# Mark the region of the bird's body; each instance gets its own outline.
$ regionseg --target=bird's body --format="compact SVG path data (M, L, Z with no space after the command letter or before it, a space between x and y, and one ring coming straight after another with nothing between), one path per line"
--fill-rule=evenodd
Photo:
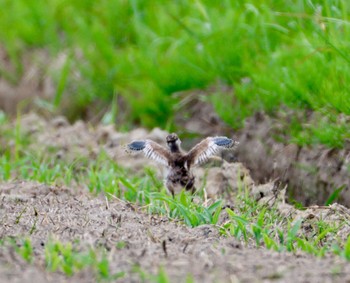
M165 185L170 193L174 196L178 192L183 189L193 192L195 192L195 177L191 171L191 167L204 163L213 155L220 153L224 150L231 150L235 148L238 142L226 137L208 137L195 146L187 153L183 152L180 147L181 142L176 134L171 134L166 137L168 149L167 149L153 141L149 140L144 140L134 141L127 145L126 149L130 152L143 152L145 156L158 162L164 165L168 168L168 173L165 180Z

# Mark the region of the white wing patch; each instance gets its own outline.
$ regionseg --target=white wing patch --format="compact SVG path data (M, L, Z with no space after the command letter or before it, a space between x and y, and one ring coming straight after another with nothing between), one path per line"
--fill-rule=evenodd
M168 157L169 157L168 151L164 148L158 144L150 140L144 140L142 141L134 141L131 143L127 145L127 151L130 153L135 152L135 153L139 152L143 152L144 155L148 158L164 165L167 166L169 165Z
M209 137L205 140L205 144L199 145L203 148L198 152L198 154L194 161L194 165L197 165L202 164L208 161L211 156L220 154L222 151L227 150L233 150L239 144L238 141L235 141L231 139L229 139L225 137Z
M209 142L206 149L203 150L197 157L194 163L196 165L204 163L212 156L219 153L222 149L212 141L209 141Z
M168 166L168 161L166 157L155 149L152 145L153 141L152 143L146 140L145 149L144 147L143 151L146 157L162 164L166 166Z

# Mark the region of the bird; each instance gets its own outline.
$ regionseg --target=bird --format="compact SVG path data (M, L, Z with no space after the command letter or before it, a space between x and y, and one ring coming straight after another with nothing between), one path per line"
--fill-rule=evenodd
M167 167L168 171L164 183L169 193L174 197L174 195L183 189L192 193L196 192L195 183L195 177L191 170L195 166L203 164L209 160L212 156L217 155L226 150L234 150L240 142L223 136L207 137L197 144L189 151L187 153L182 150L181 145L181 141L176 133L170 133L166 138L167 148L164 147L149 139L141 140L136 140L126 145L126 153L143 153L146 157L159 163Z

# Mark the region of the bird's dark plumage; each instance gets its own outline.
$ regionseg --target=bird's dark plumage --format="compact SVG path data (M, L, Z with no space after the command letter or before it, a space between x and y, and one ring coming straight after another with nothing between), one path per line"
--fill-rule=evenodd
M209 137L203 140L195 146L187 153L182 152L180 146L181 142L176 134L169 134L166 138L168 149L150 140L145 140L133 141L126 146L126 150L129 152L143 152L145 156L158 162L168 167L169 171L165 181L165 184L170 193L173 195L180 190L184 188L193 192L195 191L195 178L190 169L194 166L205 163L211 157L220 153L225 150L233 150L238 145L237 141L224 137Z
M213 141L216 145L226 147L226 148L230 148L234 142L233 140L225 137L215 137L214 136Z
M134 151L139 151L144 149L145 147L145 143L146 145L145 141L135 141L129 144L128 145L129 150Z

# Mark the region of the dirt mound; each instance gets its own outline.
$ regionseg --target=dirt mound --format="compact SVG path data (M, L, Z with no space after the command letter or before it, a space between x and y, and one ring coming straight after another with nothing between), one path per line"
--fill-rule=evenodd
M269 180L278 178L281 182L288 185L288 194L298 201L302 202L306 206L314 204L323 205L330 196L337 188L344 187L339 199L337 201L344 204L349 204L350 200L350 144L346 144L343 149L330 149L320 145L311 147L300 147L294 144L285 144L281 142L277 142L273 137L284 135L283 140L289 140L288 123L288 119L297 113L289 113L290 115L272 118L262 113L258 113L247 121L244 129L239 132L241 145L237 151L238 159L242 162L250 169L253 179L258 182L263 183ZM316 119L317 117L311 117L308 119Z
M316 205L308 207L302 210L296 208L285 201L286 187L281 190L278 187L273 181L262 185L254 185L251 191L251 196L255 198L260 204L267 205L271 208L275 206L280 214L281 215L287 218L291 218L293 224L300 220L302 224L301 227L300 235L308 239L313 239L318 230L318 223L321 221L334 227L337 227L337 232L336 237L343 243L347 242L350 232L350 226L347 224L350 217L350 209L342 205L337 203L327 206L320 206ZM330 241L335 239L326 239Z
M250 170L251 175L256 182L262 184L278 178L282 183L282 188L286 183L288 187L288 195L307 206L314 204L323 205L330 196L336 189L344 187L337 201L346 205L350 204L350 143L346 142L343 149L328 148L321 145L300 147L295 144L287 144L282 142L290 140L290 126L294 118L305 125L314 124L323 119L320 113L314 113L303 110L298 111L286 109L282 106L279 112L273 117L261 112L258 113L246 120L244 127L233 135L233 131L218 117L212 106L200 98L212 92L210 88L206 91L195 91L182 93L182 102L179 106L178 113L176 117L177 126L185 132L202 136L223 134L239 139L240 145L236 152L236 158ZM342 125L349 122L350 116L339 116ZM224 86L219 86L219 91L224 93L233 91ZM192 118L184 120L183 116ZM217 90L214 86L213 92Z
M44 185L31 182L1 183L0 190L1 238L10 237L29 237L33 244L34 261L30 264L26 262L15 252L11 245L0 248L0 280L6 282L67 282L66 276L61 272L48 273L45 269L45 247L52 238L75 243L73 248L80 251L101 247L106 249L111 273L126 272L119 282L136 282L141 280L139 270L156 275L162 266L173 282L184 282L191 273L195 282L251 282L259 281L290 282L345 282L350 279L350 265L338 257L327 257L319 260L307 255L296 256L291 253L279 253L262 249L251 249L243 246L233 238L222 238L214 227L206 225L195 228L189 228L163 217L145 214L137 207L115 200L107 200L103 197L93 197L82 191ZM96 276L90 268L74 274L69 281L74 282L95 282Z

